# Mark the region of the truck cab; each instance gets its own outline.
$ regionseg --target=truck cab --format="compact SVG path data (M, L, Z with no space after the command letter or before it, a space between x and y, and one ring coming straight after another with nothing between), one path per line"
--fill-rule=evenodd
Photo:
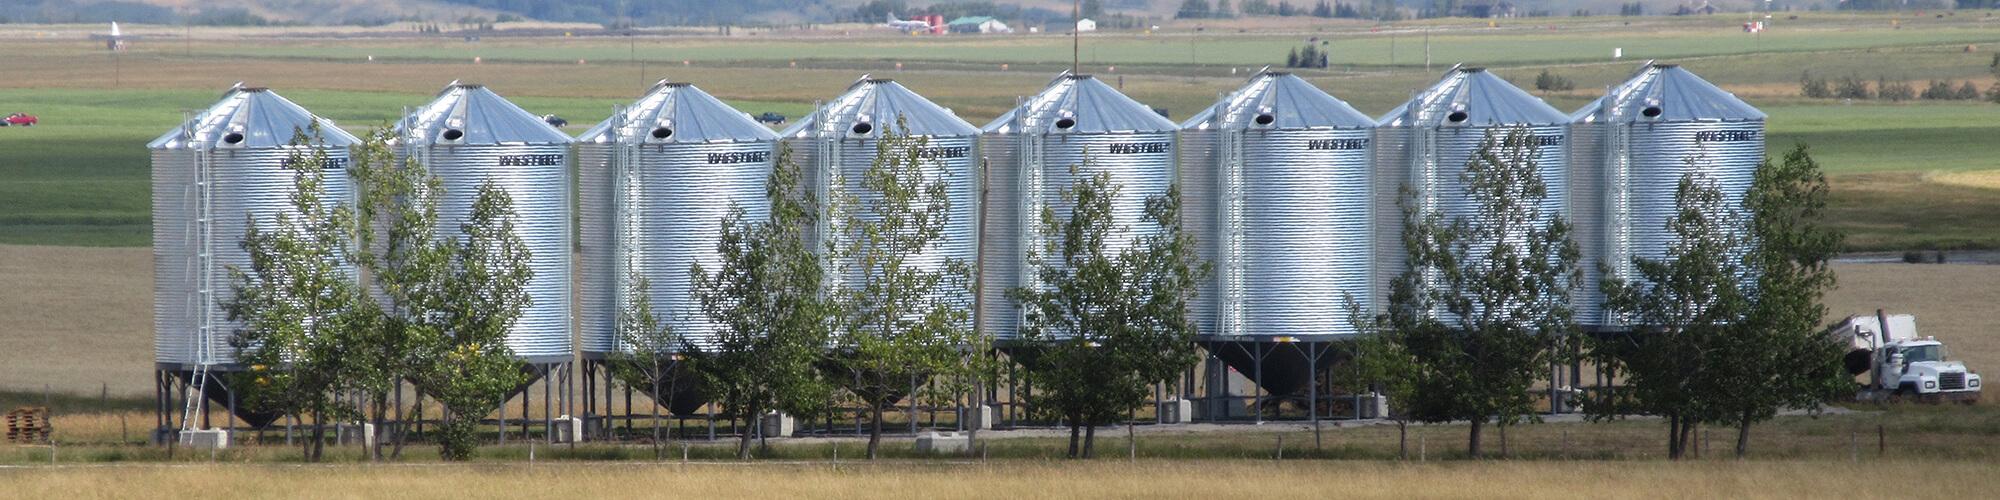
M1933 338L1928 338L1893 342L1885 349L1889 352L1881 368L1885 381L1883 385L1887 388L1889 375L1895 375L1894 393L1910 395L1976 396L1981 388L1981 376L1967 369L1963 363L1948 360L1946 346Z

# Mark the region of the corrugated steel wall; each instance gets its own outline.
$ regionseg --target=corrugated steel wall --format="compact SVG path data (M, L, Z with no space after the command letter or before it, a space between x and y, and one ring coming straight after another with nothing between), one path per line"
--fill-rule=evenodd
M510 194L516 216L515 231L531 253L529 266L535 274L526 289L533 303L518 319L507 340L517 357L533 362L568 360L573 353L572 328L571 252L572 247L570 183L568 144L548 145L506 145L430 146L424 160L446 189L439 206L439 228L454 235L469 218L481 185L489 181ZM516 166L501 157L531 157L554 154L560 158L551 165Z

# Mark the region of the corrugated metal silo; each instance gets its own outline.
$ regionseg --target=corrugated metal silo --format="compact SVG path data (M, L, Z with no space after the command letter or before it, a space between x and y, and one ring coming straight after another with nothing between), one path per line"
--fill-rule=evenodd
M1183 123L1182 177L1188 206L1203 205L1202 212L1189 211L1184 225L1212 228L1199 233L1206 258L1213 263L1216 287L1198 298L1205 334L1212 336L1310 336L1351 334L1355 331L1347 316L1344 298L1350 295L1365 308L1369 304L1373 262L1370 146L1374 120L1290 73L1264 72L1201 114ZM1207 145L1197 153L1192 136Z
M573 355L571 316L571 212L569 160L570 137L481 85L453 83L441 91L434 100L412 112L399 123L400 154L425 166L445 189L439 204L439 229L454 234L468 221L481 186L490 182L507 192L513 200L516 233L530 251L529 267L535 273L525 289L534 304L519 317L508 337L508 345L521 360L535 364L567 363Z
M977 261L980 178L977 148L980 131L956 115L894 81L863 76L839 96L778 134L823 202L838 190L856 198L857 208L866 206L879 196L862 187L862 178L879 155L880 138L888 132L923 137L927 141L919 155L927 160L932 178L948 183L949 216L941 239L911 261L926 269L941 270L950 259L969 265ZM850 284L861 279L862 271L854 262L832 264L832 279ZM973 301L968 292L940 299L961 304L969 311ZM832 234L835 221L821 220L820 238Z
M1030 250L1040 251L1044 241L1038 217L1044 207L1051 207L1060 219L1070 215L1061 194L1077 180L1070 170L1078 167L1077 175L1088 176L1107 171L1121 191L1113 203L1114 223L1130 230L1122 237L1113 237L1108 251L1119 252L1137 239L1156 231L1154 224L1144 220L1146 199L1165 194L1175 179L1177 125L1092 76L1062 73L1045 89L984 127L990 158L989 184L996 186L988 203L986 257L982 264L983 328L1000 341L1018 339L1021 312L1005 293L1010 288L1029 285L1035 275L1025 259ZM1003 199L1001 187L1012 188L1012 195Z
M1764 113L1677 65L1648 63L1627 81L1609 90L1606 95L1572 115L1576 146L1572 159L1578 191L1575 207L1587 276L1585 288L1578 293L1578 316L1585 326L1617 327L1616 320L1605 316L1596 263L1608 264L1615 275L1631 281L1638 278L1631 260L1635 257L1663 258L1676 239L1667 226L1676 213L1676 192L1681 177L1695 172L1722 191L1726 208L1738 208L1765 156Z
M212 369L233 370L237 352L228 342L240 326L228 320L224 305L233 293L228 269L233 266L247 271L251 266L248 253L239 246L250 218L268 226L280 213L296 213L291 207L295 171L288 168L292 155L323 151L329 157L324 186L337 203L353 203L353 184L344 170L350 147L360 141L354 136L266 88L237 85L218 102L188 122L149 143L152 162L152 185L156 362L161 370L189 370L198 365L216 365ZM318 125L318 146L291 146L295 134Z
M581 255L579 330L585 357L595 358L630 349L617 334L617 321L629 300L633 276L647 279L654 312L685 338L700 344L712 340L717 326L707 320L691 287L690 265L699 263L712 272L720 264L717 252L722 220L734 206L742 208L746 221L762 222L770 211L764 188L774 163L775 132L691 84L661 81L640 98L579 137L578 160Z
M1498 139L1517 129L1527 132L1538 145L1536 161L1548 194L1541 207L1544 217L1567 217L1570 175L1568 167L1568 116L1483 68L1453 68L1439 81L1378 120L1376 228L1377 250L1383 258L1378 265L1376 288L1378 303L1386 297L1387 283L1407 267L1401 241L1402 222L1398 191L1406 186L1418 193L1417 202L1449 219L1477 217L1478 203L1466 196L1461 174L1488 136Z

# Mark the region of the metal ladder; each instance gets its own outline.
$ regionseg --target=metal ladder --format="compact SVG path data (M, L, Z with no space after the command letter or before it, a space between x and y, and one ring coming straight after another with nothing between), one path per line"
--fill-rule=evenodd
M196 147L195 152L196 181L194 187L196 213L192 221L195 226L196 251L194 256L196 277L196 297L197 305L194 354L194 368L188 380L194 387L194 396L185 399L184 412L180 428L184 432L200 429L194 418L199 411L206 397L205 393L211 366L214 362L214 318L215 313L212 192L213 191L212 150ZM191 127L184 127L189 133L191 139Z

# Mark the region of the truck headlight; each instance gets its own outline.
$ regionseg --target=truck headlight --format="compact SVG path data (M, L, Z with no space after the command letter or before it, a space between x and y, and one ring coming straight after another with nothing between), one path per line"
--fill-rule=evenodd
M1932 380L1925 380L1923 387L1926 389L1935 389L1937 385L1936 381Z
M1968 381L1968 386L1975 388L1980 387L1980 378L1973 378Z

